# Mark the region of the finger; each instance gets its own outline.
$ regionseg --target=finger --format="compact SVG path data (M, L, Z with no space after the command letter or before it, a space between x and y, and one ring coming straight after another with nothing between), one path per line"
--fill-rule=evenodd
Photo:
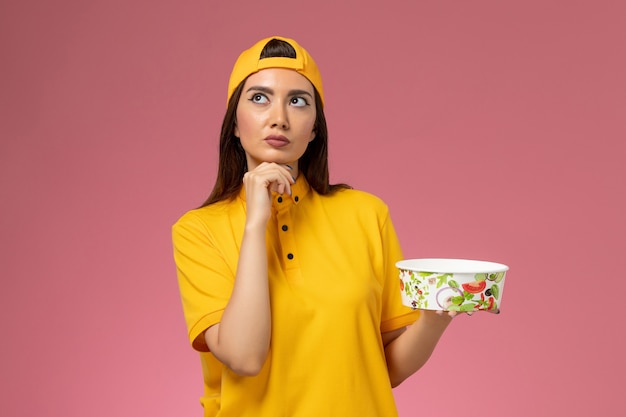
M442 316L444 315L444 313L453 318L454 317L458 314L456 311L442 310L437 310L435 311L437 315Z
M270 182L269 189L270 191L275 192L279 194L287 194L291 195L291 188L290 177L286 178L279 176L279 177Z
M286 178L294 178L292 174L293 170L293 166L289 164L280 164L272 162L262 162L255 170L261 171L268 170L277 169L283 173Z
M296 182L296 178L293 174L293 169L290 165L286 165L285 163L284 167L287 169L286 176L290 184L294 184Z
M290 188L291 184L296 183L296 178L292 175L293 167L288 164L284 164L268 163L268 169L270 170L277 169L281 176L285 180L284 182L276 181L284 185L286 186L280 191L281 194L286 192L291 194Z
M270 191L275 192L279 194L283 194L285 193L286 187L285 183L279 181L275 181L270 183Z

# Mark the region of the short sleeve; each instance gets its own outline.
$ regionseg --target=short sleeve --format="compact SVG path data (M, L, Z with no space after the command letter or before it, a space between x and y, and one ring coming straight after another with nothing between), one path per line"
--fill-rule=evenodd
M419 316L419 311L410 308L402 304L399 275L397 267L395 266L396 262L403 259L403 255L399 241L394 227L388 212L387 212L381 228L381 234L383 253L383 266L384 280L382 296L381 332L386 332L398 329L413 324Z
M229 263L228 256L219 249L214 237L207 226L198 215L189 211L172 226L172 238L176 268L182 304L190 341L194 349L201 351L208 351L204 338L200 337L208 327L220 322L224 310L232 292L235 272Z

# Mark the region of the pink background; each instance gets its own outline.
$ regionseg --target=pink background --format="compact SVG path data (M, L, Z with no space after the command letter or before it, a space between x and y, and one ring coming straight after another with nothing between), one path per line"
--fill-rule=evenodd
M1 286L0 407L2 416L200 416L201 374L196 354L188 347L171 253L170 225L185 211L201 203L215 179L217 138L225 103L227 77L238 52L260 38L276 34L297 38L316 58L324 76L329 124L332 180L346 182L381 196L389 205L407 257L460 257L493 260L510 265L500 316L484 313L456 318L428 365L395 391L401 416L551 416L619 415L624 403L622 380L626 370L623 313L625 255L626 8L621 0L431 1L265 2L144 0L37 1L25 0L0 3L0 245Z

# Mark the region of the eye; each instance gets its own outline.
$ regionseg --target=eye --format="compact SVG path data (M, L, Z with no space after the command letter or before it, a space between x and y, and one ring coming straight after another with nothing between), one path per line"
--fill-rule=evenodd
M301 97L297 96L299 97L292 97L290 101L291 105L298 107L301 107L309 105L308 104L308 102L305 98Z
M259 93L255 93L249 100L255 103L266 103L268 102L268 98L263 94Z

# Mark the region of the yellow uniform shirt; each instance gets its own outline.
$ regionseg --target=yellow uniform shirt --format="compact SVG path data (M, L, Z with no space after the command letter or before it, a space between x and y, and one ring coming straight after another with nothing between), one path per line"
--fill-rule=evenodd
M244 190L235 200L221 202L187 212L173 226L174 253L185 317L192 346L200 352L204 378L204 395L201 400L206 416L235 417L378 417L397 416L380 334L414 323L418 313L402 305L396 261L402 259L401 249L386 205L375 196L357 190L341 190L326 196L318 195L301 176L292 187L292 196L274 194L272 215L267 228L267 246L272 322L270 353L260 373L252 377L238 376L221 364L208 350L203 338L203 331L220 321L233 287L246 214Z

